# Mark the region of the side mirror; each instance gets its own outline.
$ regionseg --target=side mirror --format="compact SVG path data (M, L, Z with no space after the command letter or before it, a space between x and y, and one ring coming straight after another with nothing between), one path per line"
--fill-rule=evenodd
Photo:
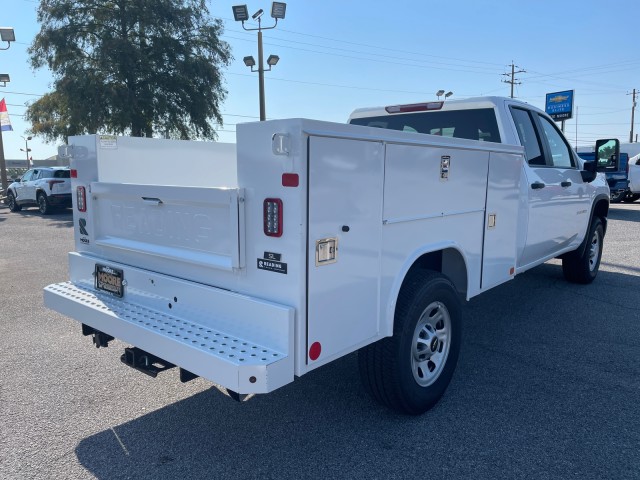
M583 181L589 183L593 181L597 178L597 164L595 160L593 161L585 161L583 165L583 170L580 171Z
M620 143L618 139L603 139L596 142L595 152L596 164L596 172L618 171L619 159Z

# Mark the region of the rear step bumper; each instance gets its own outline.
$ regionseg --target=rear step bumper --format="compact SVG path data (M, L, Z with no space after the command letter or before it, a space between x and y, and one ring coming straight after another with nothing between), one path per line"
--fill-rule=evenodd
M44 301L46 306L108 335L126 342L181 368L241 394L267 393L293 381L294 373L293 350L293 308L272 303L197 284L189 286L182 285L182 291L191 287L202 298L205 289L208 302L226 312L224 321L216 322L214 310L201 318L180 318L140 304L127 301L127 295L122 299L95 290L89 285L67 282L44 287ZM215 326L241 322L243 315L251 315L244 335L231 334L228 329ZM169 277L158 276L156 281L189 283ZM136 269L129 268L125 273L131 281L135 281ZM261 331L261 338L250 338L250 332ZM251 328L257 317L262 328ZM238 318L227 318L231 310ZM278 339L270 345L264 339ZM76 263L88 263L77 257ZM271 324L272 331L264 331Z

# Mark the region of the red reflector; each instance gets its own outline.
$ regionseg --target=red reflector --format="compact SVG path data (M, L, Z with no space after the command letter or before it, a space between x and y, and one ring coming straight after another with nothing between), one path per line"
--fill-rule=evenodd
M298 174L292 173L284 173L282 176L282 186L287 187L298 187L299 185L299 178Z
M434 110L440 110L445 102L439 101L441 102L432 102L412 104L389 106L384 108L388 113L403 113L423 111Z
M271 198L264 199L263 208L263 226L265 235L273 237L281 237L283 232L283 203L281 199Z
M309 350L309 358L313 361L317 360L319 357L321 353L321 344L318 342L314 342L311 346Z
M77 188L76 195L77 205L78 211L82 212L86 212L86 191L84 186L78 186Z
M75 169L71 169L70 172L70 177L73 178L77 178L77 170Z

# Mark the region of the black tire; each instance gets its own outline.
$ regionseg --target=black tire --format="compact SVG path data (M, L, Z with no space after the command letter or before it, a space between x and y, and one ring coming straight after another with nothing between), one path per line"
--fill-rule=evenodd
M461 302L453 285L448 278L439 273L430 271L419 271L407 278L401 289L396 307L393 335L361 349L358 356L360 375L366 390L376 401L398 412L415 415L421 414L433 407L444 393L455 371L461 343L462 311Z
M627 203L632 203L640 199L640 194L636 194L628 193L624 199L624 202Z
M625 199L626 195L626 191L619 191L610 194L610 203L620 203Z
M7 201L10 211L14 212L18 212L23 208L17 202L14 195L10 190L7 194Z
M602 222L600 218L594 217L590 226L586 239L587 244L581 256L578 251L567 254L563 257L562 262L563 274L567 280L574 283L587 284L593 282L597 275L601 259L603 247L604 230Z
M43 215L47 215L51 213L53 209L49 202L45 193L41 192L40 191L37 195L37 200L38 208L41 214Z

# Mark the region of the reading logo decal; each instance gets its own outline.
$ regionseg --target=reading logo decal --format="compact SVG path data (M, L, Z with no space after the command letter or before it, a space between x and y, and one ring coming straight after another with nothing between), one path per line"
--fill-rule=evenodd
M287 274L287 264L281 261L281 254L268 252L264 252L264 259L257 258L257 268L260 269L279 273L283 274Z
M87 223L86 219L82 218L80 218L78 222L79 224L79 230L81 235L86 236L80 238L81 243L89 244L90 242L88 238L86 238L89 234L86 228Z

